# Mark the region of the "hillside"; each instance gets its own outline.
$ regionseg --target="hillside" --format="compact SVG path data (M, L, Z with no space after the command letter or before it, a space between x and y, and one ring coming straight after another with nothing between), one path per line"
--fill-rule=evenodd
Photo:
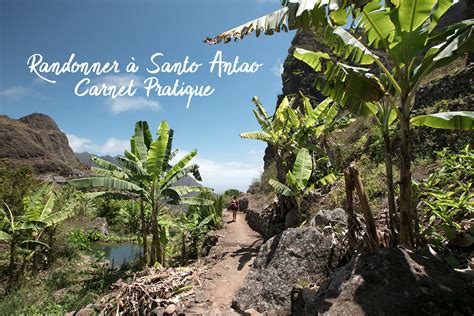
M31 166L40 174L56 174L64 176L71 176L82 172L86 169L76 158L72 150L69 146L66 135L60 130L52 118L44 114L34 113L16 120L3 115L0 116L0 160L7 159L15 163L23 163Z

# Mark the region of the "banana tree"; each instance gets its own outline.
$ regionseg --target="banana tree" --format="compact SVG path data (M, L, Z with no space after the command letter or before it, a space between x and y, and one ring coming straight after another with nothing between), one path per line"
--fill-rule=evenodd
M241 133L240 138L261 140L271 146L275 154L275 160L277 172L277 177L279 181L284 181L285 176L285 172L287 168L285 162L285 154L290 153L292 148L297 144L293 133L296 127L294 120L290 120L287 110L291 108L289 100L285 97L279 105L273 116L269 115L258 98L253 96L252 101L256 107L253 111L254 115L262 130L260 131Z
M147 122L137 122L134 135L131 139L131 151L125 151L123 157L119 157L117 165L104 161L96 157L92 159L102 167L93 170L101 176L70 180L70 184L77 188L101 188L125 194L130 198L139 200L143 220L146 204L151 208L151 223L152 243L150 249L150 264L164 263L164 252L160 240L160 228L158 218L162 209L168 204L209 205L213 202L197 197L187 197L190 192L211 192L212 189L200 186L176 186L176 182L191 173L197 181L202 181L197 165L187 165L198 152L194 150L183 157L173 166L170 161L175 152L172 151L173 130L170 129L166 121L161 121L157 133L157 138L153 141ZM145 241L147 232L143 232ZM142 230L144 223L142 219Z
M316 153L320 156L326 157L330 151L325 140L328 133L337 126L341 126L342 119L336 119L339 110L331 99L326 99L313 109L308 98L303 95L304 112L299 108L293 109L289 100L286 96L279 105L273 116L268 115L265 109L256 96L252 100L256 106L253 112L263 131L243 133L239 135L243 138L255 139L264 141L274 149L277 174L277 180L280 182L286 182L286 173L301 148L308 148L315 155ZM294 203L284 195L277 191L281 202L281 215L284 216L286 212L294 206ZM332 173L326 175L326 170L323 170L327 180L327 184L335 179ZM315 144L322 142L323 150Z
M292 171L287 171L285 184L274 179L270 179L269 183L279 194L290 197L293 197L296 201L298 213L301 213L301 204L304 196L314 188L314 183L310 184L309 180L313 170L313 165L312 158L307 148L301 148L298 153Z
M10 249L9 270L11 282L15 276L16 254L18 247L23 248L28 250L23 260L23 268L26 263L36 252L40 247L47 248L49 247L42 238L44 233L48 228L53 227L73 214L72 207L65 207L59 210L54 210L55 206L56 196L53 191L51 184L44 184L39 188L33 194L23 197L23 209L15 212L9 208L6 204L0 210L0 241L8 242ZM21 275L23 271L19 271Z
M467 20L442 28L437 28L437 23L453 4L454 0L401 0L381 1L359 0L349 1L291 0L282 2L284 8L206 40L210 44L242 38L255 30L258 37L261 32L269 34L283 30L313 27L317 38L331 48L334 54L345 62L332 60L328 54L296 50L294 54L321 73L316 82L316 88L356 112L366 111L366 104L386 98L397 115L397 121L400 126L401 145L400 150L400 243L410 248L414 246L414 234L416 218L411 187L410 142L409 136L412 121L416 124L441 125L445 128L472 128L472 112L459 112L455 114L440 114L419 119L411 117L414 96L422 80L434 70L448 64L467 52L474 51L474 43L472 36L474 29L474 20ZM354 22L352 27L364 31L365 43L340 26L347 23L349 14ZM385 51L393 67L389 69L369 47ZM376 64L376 72L368 66Z

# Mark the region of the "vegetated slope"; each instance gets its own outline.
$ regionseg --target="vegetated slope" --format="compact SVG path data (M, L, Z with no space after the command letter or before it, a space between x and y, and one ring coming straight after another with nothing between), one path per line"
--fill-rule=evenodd
M44 114L34 113L16 120L3 115L0 116L0 159L7 159L15 163L23 163L31 166L40 174L58 174L64 176L68 176L80 173L84 170L84 166L76 159L72 150L69 146L66 135L60 130L52 118Z

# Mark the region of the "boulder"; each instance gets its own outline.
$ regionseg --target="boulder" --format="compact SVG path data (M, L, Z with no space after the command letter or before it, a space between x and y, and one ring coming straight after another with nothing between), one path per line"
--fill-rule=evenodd
M248 210L249 202L248 198L247 197L243 197L239 199L239 210L243 212L246 212Z
M94 231L94 230L99 232L105 235L108 235L109 233L109 227L106 218L102 217L98 217L95 219L86 227L85 232Z
M204 239L203 245L201 249L200 256L204 257L208 256L213 246L214 247L217 243L218 241L221 236L214 231L209 231L206 235Z
M474 278L470 275L456 271L438 259L432 256L424 256L401 249L391 248L384 248L377 251L360 255L356 257L348 264L332 275L330 280L311 297L304 300L292 300L296 302L292 307L292 315L441 315L474 315Z
M282 309L289 310L290 306L290 294L293 287L299 284L308 284L316 280L325 281L331 272L330 268L332 259L336 257L332 248L332 240L324 236L314 227L307 227L303 228L291 228L268 240L261 248L242 286L236 293L232 306L241 312L252 308L262 313L274 309L278 310Z
M282 232L285 228L285 224L278 215L277 208L277 201L274 201L266 206L262 209L257 209L249 208L246 212L245 218L250 227L253 230L261 234L262 237L266 240Z
M338 225L345 226L347 223L347 216L345 211L341 208L337 208L332 210L322 210L313 216L309 222L309 226L318 227L316 228L322 229L327 226L334 226Z

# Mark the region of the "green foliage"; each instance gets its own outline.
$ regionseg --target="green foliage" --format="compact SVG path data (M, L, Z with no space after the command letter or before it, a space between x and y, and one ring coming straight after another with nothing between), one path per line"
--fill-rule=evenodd
M126 201L118 200L115 199L111 196L105 195L107 196L100 196L94 199L94 203L96 206L96 217L102 217L106 218L109 224L113 225L120 221L119 216L123 207L126 203Z
M135 124L135 132L131 139L131 146L130 151L125 150L123 157L119 157L116 165L96 157L92 158L100 167L94 170L101 176L73 180L68 182L77 188L102 188L108 191L104 195L117 194L126 199L133 199L145 204L147 208L151 209L151 231L153 239L150 255L150 264L157 262L163 264L164 258L160 241L165 240L162 235L166 227L160 227L159 220L159 215L167 204L209 205L214 202L197 197L190 197L189 193L197 192L199 193L212 191L212 189L201 186L174 186L176 182L191 173L197 181L201 179L197 165L187 165L197 153L195 149L179 160L173 167L169 162L176 152L172 150L173 132L166 121L162 121L158 127L157 138L153 140L147 123L140 121ZM146 226L145 218L141 218L142 224ZM142 232L142 238L146 238L146 232ZM113 215L118 216L118 210Z
M274 188L276 192L284 196L290 196L295 198L298 207L298 211L300 211L301 203L304 196L314 188L314 184L310 184L309 180L313 171L313 165L312 158L309 152L305 147L298 152L292 171L288 171L285 184L273 179L270 179L269 184Z
M474 195L473 191L474 175L474 151L467 145L462 151L456 153L445 150L437 153L441 167L431 174L427 180L419 184L419 193L423 212L424 212L423 230L422 234L428 239L428 241L436 246L442 246L456 237L456 233L461 231L461 220L472 216L474 212ZM468 233L474 233L467 227Z
M67 237L67 240L69 244L70 244L77 249L82 250L90 250L91 248L91 241L88 236L81 231L80 230L77 230L70 232Z
M23 207L19 210L13 211L6 203L0 211L0 240L6 242L9 246L10 261L9 265L10 285L13 284L16 278L21 278L24 268L17 273L16 269L17 261L17 254L21 254L23 267L30 261L35 262L35 258L41 253L48 250L56 225L62 222L73 214L73 203L65 202L61 209L55 208L56 195L50 184L43 184L32 194L23 197ZM49 239L44 238L47 234L51 235Z
M26 165L16 165L7 161L2 161L0 164L0 182L2 186L0 193L0 209L6 203L13 211L15 216L21 210L23 197L30 193L37 187L39 183L32 168Z

